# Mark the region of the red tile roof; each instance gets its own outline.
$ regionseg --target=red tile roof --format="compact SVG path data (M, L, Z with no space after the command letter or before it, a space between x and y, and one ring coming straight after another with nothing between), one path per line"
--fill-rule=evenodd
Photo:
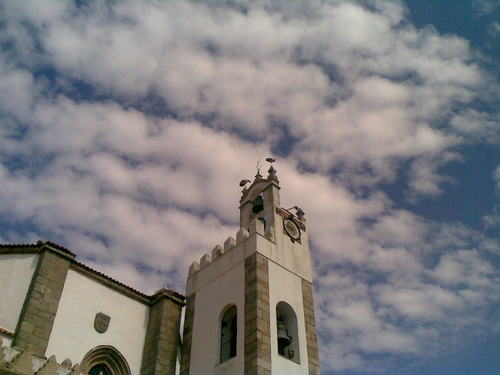
M154 297L157 297L158 293L161 291L179 302L183 304L186 298L181 294L173 290L164 287L152 295L148 295L132 287L120 282L115 279L80 262L73 260L72 265L75 268L79 269L89 275L105 280L119 289L122 288L148 301L152 301ZM53 242L49 241L44 242L39 241L35 244L0 244L0 254L2 249L7 250L9 254L13 252L18 253L30 253L39 252L45 246L56 249L71 256L75 257L76 255L66 248Z
M13 337L14 335L14 333L9 331L2 328L0 328L0 334L2 334Z

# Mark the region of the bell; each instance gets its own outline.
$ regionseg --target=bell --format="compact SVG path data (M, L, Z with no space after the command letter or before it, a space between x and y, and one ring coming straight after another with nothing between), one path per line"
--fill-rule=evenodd
M288 336L287 331L284 324L280 321L277 326L277 333L278 343L279 347L284 348L288 347L291 343L292 340L290 336Z
M255 215L264 209L264 205L263 198L260 194L256 199L252 201L252 211Z

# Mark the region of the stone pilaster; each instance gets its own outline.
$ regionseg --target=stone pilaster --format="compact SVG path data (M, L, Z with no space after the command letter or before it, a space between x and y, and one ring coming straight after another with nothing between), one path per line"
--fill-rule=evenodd
M313 295L312 284L302 278L302 292L306 333L308 359L309 375L320 375L320 369L319 354L317 342L317 335L315 321Z
M141 369L141 374L146 375L175 374L176 362L179 344L180 344L180 326L181 312L184 302L174 295L167 289L160 289L152 298L144 347Z
M47 348L53 324L66 278L67 273L71 263L75 257L72 253L63 251L45 244L41 246L39 260L30 285L16 329L13 344L14 345L29 351L36 355L44 357Z
M245 375L271 375L271 358L270 325L269 287L268 260L262 255L257 252L245 259L245 336L244 341L245 345Z
M180 375L189 375L191 353L192 337L194 320L195 304L195 295L194 293L186 298L186 303L183 333L183 340L181 348L181 354Z

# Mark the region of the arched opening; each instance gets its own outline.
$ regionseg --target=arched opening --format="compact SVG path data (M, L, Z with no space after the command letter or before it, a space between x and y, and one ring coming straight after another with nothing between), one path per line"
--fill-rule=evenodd
M221 319L220 328L220 364L236 356L237 352L237 309L235 305L231 305L223 314Z
M277 335L278 354L297 363L300 363L300 356L299 343L296 314L291 306L285 302L282 301L277 304L276 309Z
M89 372L89 375L109 375L113 374L111 372L107 366L103 364L99 364L92 367Z
M106 346L99 346L93 349L86 354L81 362L82 372L86 372L90 375L130 375L130 369L127 362L121 353L115 348L111 346Z
M255 199L251 201L252 207L252 212L254 215L259 213L259 212L263 211L264 207L264 200L263 193L260 193Z

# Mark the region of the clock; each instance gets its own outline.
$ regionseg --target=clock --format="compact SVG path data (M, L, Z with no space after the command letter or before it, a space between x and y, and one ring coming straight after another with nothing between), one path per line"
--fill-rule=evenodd
M296 223L291 219L289 218L285 218L283 222L284 228L287 235L291 238L293 242L299 240L301 235L300 229Z

